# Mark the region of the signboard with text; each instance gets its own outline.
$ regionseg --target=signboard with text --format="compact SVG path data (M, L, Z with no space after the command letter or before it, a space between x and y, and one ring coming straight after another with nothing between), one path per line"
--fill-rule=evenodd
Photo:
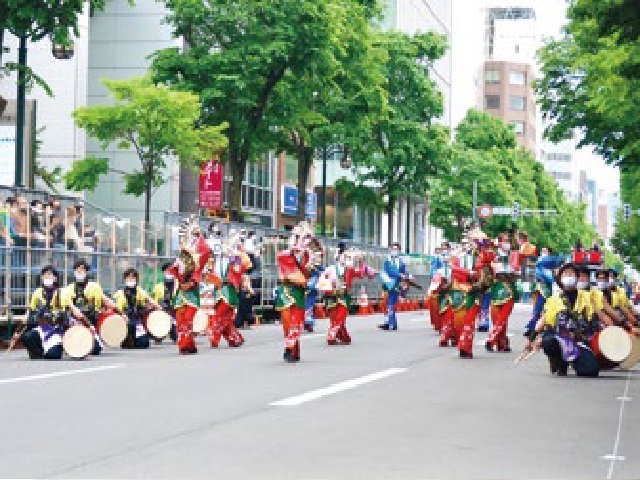
M201 208L216 209L220 209L222 206L223 176L223 165L212 160L202 165L201 169L199 183L199 205Z
M285 215L296 215L298 212L298 188L294 185L286 184L281 186L281 213ZM317 194L314 192L306 192L306 201L305 208L306 218L317 218Z

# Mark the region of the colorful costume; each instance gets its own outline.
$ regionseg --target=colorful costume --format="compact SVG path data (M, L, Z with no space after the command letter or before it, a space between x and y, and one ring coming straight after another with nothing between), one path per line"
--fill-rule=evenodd
M290 240L290 249L280 252L277 256L279 284L277 288L275 299L275 307L280 313L285 339L284 360L288 362L296 362L300 360L300 335L304 326L306 305L305 300L306 289L309 279L309 267L310 255L308 250L304 247L303 240L308 233L303 226L297 226Z
M62 338L67 322L67 316L66 312L70 300L64 296L64 290L56 287L46 288L40 287L35 290L30 299L27 329L21 334L20 339L27 350L31 359L61 359L63 354Z
M388 292L387 309L387 322L379 327L386 330L397 330L397 322L396 309L401 290L401 279L408 277L407 267L398 255L392 254L388 256L383 265L383 270L379 273L383 284L383 288Z
M98 283L89 281L85 283L73 283L67 286L65 295L69 299L69 303L75 306L89 322L94 329L93 331L94 339L94 347L91 355L99 355L103 347L103 343L95 329L98 315L103 307L103 289Z
M215 273L213 282L207 284L208 288L215 288L214 305L214 313L209 315L209 323L210 343L212 348L217 348L223 336L230 347L240 347L244 342L244 338L237 328L234 321L239 307L239 292L242 282L242 276L252 265L248 255L242 249L237 237L233 234L229 239L225 258L216 264L222 269ZM210 280L209 273L204 279Z
M132 288L128 287L115 293L113 297L116 311L127 316L128 322L128 327L127 336L122 344L122 348L129 348L144 349L149 348L150 342L149 336L144 324L144 318L150 298L147 292L139 286Z
M192 231L198 229L197 220L192 219L190 225L182 232L181 251L179 257L167 271L172 274L179 284L179 291L173 300L176 316L177 341L179 352L184 354L197 353L193 328L193 319L200 305L199 285L204 267L208 261L211 251L204 238L198 236L194 238Z
M491 313L492 327L486 342L486 348L489 352L495 350L505 352L511 351L507 334L509 316L511 315L516 299L517 294L514 282L507 277L514 273L509 270L503 270L496 268L496 279L491 286L489 290L491 295Z

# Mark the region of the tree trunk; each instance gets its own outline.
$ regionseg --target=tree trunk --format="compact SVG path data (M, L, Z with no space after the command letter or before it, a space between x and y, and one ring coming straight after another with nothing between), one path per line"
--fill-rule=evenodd
M308 178L313 162L313 155L314 153L312 148L301 146L298 150L297 154L298 156L298 213L297 215L298 221L303 221L306 217L306 198Z
M393 237L393 214L396 201L395 197L389 196L386 208L387 217L387 221L388 241L387 243L389 247L395 240Z
M242 206L241 202L242 198L242 183L247 162L247 158L245 158L236 151L231 151L229 157L229 165L232 176L232 180L230 186L230 199L229 197L230 219L233 221L241 221L241 216Z
M147 176L145 192L145 229L148 229L150 225L150 209L151 205L152 187L152 178L149 176Z

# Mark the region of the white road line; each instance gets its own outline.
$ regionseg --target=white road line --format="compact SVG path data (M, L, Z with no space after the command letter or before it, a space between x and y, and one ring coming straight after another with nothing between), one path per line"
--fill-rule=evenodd
M624 461L626 457L618 455L623 414L626 401L622 400L620 403L619 416L616 437L614 443L612 454L605 455L602 458L610 461L609 468L607 476L607 480L611 480L613 476L614 466L616 461ZM624 394L622 395L622 399L628 398L628 393L631 377L631 371L629 371L627 377Z
M0 384L4 384L25 382L72 375L86 373L122 368L126 364L118 364L114 365L110 365L73 370L54 372L50 373L33 375L24 377L19 377L4 379L0 379Z
M397 374L405 372L407 368L392 368L378 372L354 379L338 383L325 388L312 391L296 396L277 401L270 404L272 406L296 406L319 398L355 388L359 386Z

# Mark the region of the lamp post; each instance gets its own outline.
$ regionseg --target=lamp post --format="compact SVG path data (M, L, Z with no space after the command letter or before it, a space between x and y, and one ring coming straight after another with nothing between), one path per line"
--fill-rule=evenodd
M24 187L24 131L26 100L26 78L25 71L27 64L27 37L23 35L19 38L18 61L19 68L18 73L17 91L16 112L16 139L15 162L14 185L17 187ZM69 59L73 57L74 53L73 44L69 45L53 43L52 48L52 55L57 59Z

